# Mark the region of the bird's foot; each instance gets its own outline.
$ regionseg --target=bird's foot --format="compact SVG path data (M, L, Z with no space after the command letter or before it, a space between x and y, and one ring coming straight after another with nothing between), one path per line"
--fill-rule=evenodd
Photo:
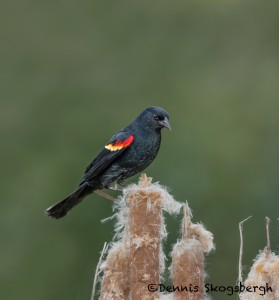
M120 188L116 185L118 184L113 184L115 185L109 185L107 188L111 190L118 191L122 192L122 188Z

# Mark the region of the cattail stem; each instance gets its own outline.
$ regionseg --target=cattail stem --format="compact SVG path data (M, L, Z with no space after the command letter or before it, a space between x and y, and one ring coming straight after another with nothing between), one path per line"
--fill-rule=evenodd
M269 224L270 226L270 219L267 217L265 218L266 230L267 244L265 248L265 252L266 258L268 258L270 254L271 250L270 235Z
M103 256L106 251L107 247L107 243L105 242L99 259L98 263L96 267L94 278L93 285L92 289L91 300L94 300L96 288L97 280L99 273L100 265L102 261Z
M239 285L243 280L242 275L242 270L243 262L242 264L243 256L243 224L245 222L253 216L249 216L249 217L240 222L239 225L240 242L239 259L238 276L238 281Z

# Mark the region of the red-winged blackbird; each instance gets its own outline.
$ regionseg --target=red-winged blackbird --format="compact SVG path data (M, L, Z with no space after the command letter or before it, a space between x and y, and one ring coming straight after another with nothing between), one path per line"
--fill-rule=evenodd
M85 196L103 188L111 188L111 184L116 181L117 184L122 185L124 180L144 170L154 159L159 151L161 139L161 129L165 127L170 129L169 116L167 112L161 108L153 106L146 109L141 113L126 127L112 137L108 143L97 155L86 169L85 174L76 190L66 198L60 202L52 206L46 210L47 215L57 219L66 215L69 210L82 201Z

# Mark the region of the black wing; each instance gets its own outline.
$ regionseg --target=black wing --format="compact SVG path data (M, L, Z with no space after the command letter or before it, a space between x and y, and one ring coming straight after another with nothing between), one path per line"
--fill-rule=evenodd
M85 174L81 181L80 185L87 181L91 180L112 163L115 159L117 157L122 153L133 143L134 137L131 133L121 131L112 137L108 144L100 151L96 157L86 169Z

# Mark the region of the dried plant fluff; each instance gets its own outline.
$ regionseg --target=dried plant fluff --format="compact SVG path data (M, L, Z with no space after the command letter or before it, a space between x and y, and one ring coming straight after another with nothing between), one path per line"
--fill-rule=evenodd
M245 286L251 286L252 288L257 286L253 292L244 292L240 294L240 300L257 300L261 299L268 300L279 300L279 258L276 254L272 252L266 253L266 251L262 251L256 258L250 271L247 278L244 283ZM264 292L263 288L271 287L272 291L265 291L265 295L263 295ZM258 287L262 287L261 289Z

